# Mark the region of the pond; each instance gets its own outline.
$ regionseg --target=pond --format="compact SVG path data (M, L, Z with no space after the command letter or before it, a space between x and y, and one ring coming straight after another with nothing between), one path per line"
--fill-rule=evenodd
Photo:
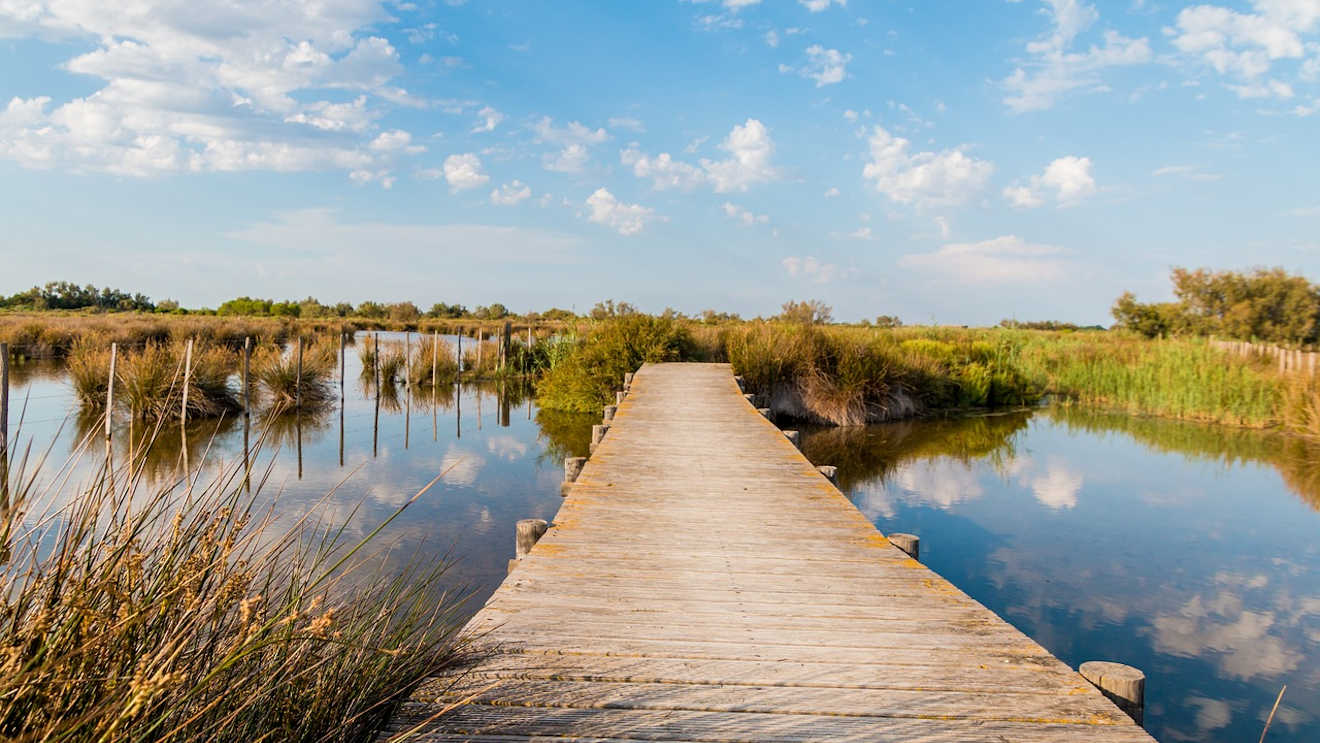
M1063 407L974 418L807 431L802 449L814 463L837 465L840 487L879 529L919 534L922 561L1075 668L1086 660L1113 660L1139 667L1147 673L1146 726L1160 741L1257 741L1281 686L1289 687L1268 734L1273 743L1320 741L1320 446L1277 434L1104 414Z
M1320 446L1277 434L1102 414L1060 407L988 416L851 428L804 430L803 450L814 463L837 465L840 486L881 530L914 532L922 537L922 561L1074 667L1086 660L1109 659L1137 666L1148 674L1146 727L1162 741L1256 741L1281 685L1289 686L1267 738L1275 743L1313 743L1320 735ZM361 378L357 352L349 348L344 408L252 426L269 432L257 469L270 468L265 492L287 524L311 508L322 508L327 522L346 522L353 537L369 533L439 474L441 480L381 533L380 558L387 569L412 561L452 561L448 586L471 591L466 613L473 613L504 578L518 518L552 518L559 507L563 457L585 455L595 416L542 411L517 382L447 387L435 396L384 395L377 419L374 389ZM27 400L20 445L51 446L52 473L96 423L77 416L69 383L57 366L27 363L13 367L13 422ZM183 461L215 471L242 459L244 434L241 418L190 423L186 442L176 426L163 432L148 461L147 478L162 482L181 477ZM114 433L120 455L131 438L123 421Z

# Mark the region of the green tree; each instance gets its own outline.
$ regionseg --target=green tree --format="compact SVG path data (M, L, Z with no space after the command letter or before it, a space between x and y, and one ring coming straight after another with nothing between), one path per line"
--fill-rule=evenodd
M803 301L786 301L781 308L781 313L777 318L785 321L811 325L822 324L829 324L832 320L832 308L820 300L812 300Z

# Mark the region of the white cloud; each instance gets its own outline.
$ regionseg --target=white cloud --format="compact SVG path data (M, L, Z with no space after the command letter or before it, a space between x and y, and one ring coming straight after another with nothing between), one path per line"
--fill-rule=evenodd
M776 30L772 29L763 34L763 39L767 46L773 48L777 48L780 43L780 37Z
M1027 44L1026 51L1031 56L1001 83L1008 93L1003 101L1012 111L1021 112L1050 108L1060 96L1079 89L1106 90L1101 73L1107 68L1147 63L1153 58L1149 43L1145 38L1132 39L1113 31L1103 32L1101 46L1092 45L1084 51L1070 51L1077 37L1092 26L1100 17L1094 7L1079 0L1043 0L1046 8L1043 12L1051 18L1052 28L1047 34Z
M531 196L531 188L516 179L510 183L505 184L493 190L490 199L493 204L509 206L518 204Z
M824 192L824 198L834 198L840 196L840 190L836 187L831 187Z
M376 0L343 0L332 3L286 3L263 6L259 13L245 7L217 7L200 13L190 6L159 0L110 5L89 0L33 0L24 3L0 2L0 32L9 36L38 35L67 41L85 51L63 63L66 71L99 81L100 88L83 97L41 104L42 117L18 125L10 118L0 131L0 155L28 167L63 167L144 176L165 172L248 170L381 170L407 149L375 150L367 148L379 112L369 104L376 99L402 105L422 104L388 83L403 69L397 52L389 41L368 31L389 16ZM317 99L317 91L360 91L348 102Z
M543 167L547 170L566 173L583 173L590 159L589 147L609 140L609 135L604 128L592 129L574 120L564 127L556 127L550 117L544 117L532 125L537 141L562 146L558 153L548 153L542 157Z
M482 165L477 155L472 153L450 155L443 163L443 173L453 192L457 192L482 186L489 181L489 176L482 171Z
M1058 280L1065 275L1065 265L1061 259L1062 249L1054 246L1027 243L1017 236L1009 235L975 243L949 244L932 253L904 255L898 262L902 266L940 275L960 284L1021 283Z
M873 181L876 189L895 202L923 207L956 205L964 202L983 187L995 169L992 163L968 156L960 149L910 153L908 140L893 136L882 127L876 126L869 141L871 160L864 165L863 176Z
M774 151L774 145L767 129L759 120L749 118L743 125L735 125L720 146L730 157L720 160L702 159L695 165L674 159L667 153L649 157L632 144L620 153L621 163L630 167L636 177L652 180L652 186L658 190L674 188L687 190L700 185L711 185L716 192L746 191L750 186L776 180L781 176L771 162Z
M377 152L394 152L401 151L415 154L427 150L424 146L411 144L411 133L401 130L391 130L380 134L367 146L371 150Z
M769 219L768 215L763 214L757 215L750 211L730 202L725 202L721 207L726 216L739 222L744 226L751 226L768 223Z
M799 3L809 11L813 13L817 13L827 10L832 4L836 4L841 7L845 7L848 0L799 0Z
M1091 171L1092 163L1088 157L1066 156L1052 161L1041 175L1032 176L1026 185L1018 184L1005 188L1002 195L1014 206L1021 208L1033 208L1043 205L1047 196L1052 198L1061 207L1074 206L1097 190Z
M602 187L589 196L585 203L589 210L588 219L592 222L608 226L624 236L632 236L640 233L648 223L657 219L653 209L637 204L628 204L618 201L612 193Z
M817 87L840 83L846 77L846 67L852 58L851 54L845 53L816 44L806 49L807 60L798 68L782 64L778 68L781 73L794 73L804 78L815 80Z
M504 115L494 108L489 106L485 106L478 112L479 122L470 132L474 133L492 132L504 119Z
M790 256L782 259L780 263L790 278L799 278L818 284L826 284L840 278L849 278L855 274L853 269L842 270L835 264L823 262L812 256L799 257L795 256Z
M1285 81L1265 77L1278 69L1276 64L1282 60L1303 60L1310 51L1310 59L1299 63L1297 73L1302 80L1311 76L1308 70L1320 64L1320 47L1303 37L1320 28L1320 3L1313 0L1254 0L1251 4L1254 12L1244 12L1216 5L1196 5L1180 10L1173 28L1166 29L1175 47L1184 54L1237 81L1225 85L1241 98L1290 98L1293 94L1292 86Z
M1033 478L1030 484L1034 497L1043 505L1055 510L1072 509L1077 505L1078 497L1083 485L1083 476L1069 467L1065 462L1050 462L1045 473Z
M1222 174L1207 172L1196 166L1186 165L1171 165L1158 168L1150 174L1155 177L1179 176L1190 180L1207 181L1217 181L1222 178Z
M700 162L717 192L745 191L749 186L779 179L779 171L770 163L775 149L767 128L758 120L749 117L742 126L735 125L720 147L731 155L728 159L716 161L704 159Z

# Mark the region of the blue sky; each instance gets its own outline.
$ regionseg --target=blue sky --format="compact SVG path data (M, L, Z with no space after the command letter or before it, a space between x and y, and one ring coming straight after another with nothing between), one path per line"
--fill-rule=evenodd
M1278 265L1320 279L1320 177L1316 147L1320 107L1320 0L1273 0L1197 5L1178 2L758 0L599 2L268 0L0 0L0 291L13 292L54 278L113 285L198 307L242 293L276 297L503 303L517 310L588 306L606 297L693 312L708 308L771 315L786 298L821 298L844 320L895 313L908 322L990 324L1007 317L1108 323L1108 306L1126 288L1152 300L1166 296L1169 267Z

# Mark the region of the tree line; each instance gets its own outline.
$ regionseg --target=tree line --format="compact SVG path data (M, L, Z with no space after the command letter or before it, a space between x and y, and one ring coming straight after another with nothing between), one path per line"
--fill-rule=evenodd
M1152 338L1176 335L1197 335L1289 345L1313 345L1320 342L1320 286L1299 275L1293 275L1280 268L1258 268L1248 272L1176 268L1171 273L1175 301L1140 304L1131 292L1124 293L1113 306L1112 313L1119 326Z

